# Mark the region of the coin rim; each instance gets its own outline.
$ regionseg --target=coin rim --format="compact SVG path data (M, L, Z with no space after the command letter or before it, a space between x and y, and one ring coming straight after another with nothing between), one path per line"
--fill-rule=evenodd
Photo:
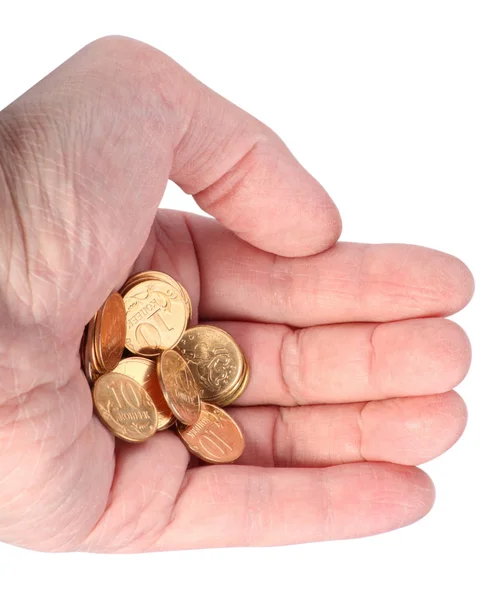
M235 387L229 389L228 392L219 395L208 401L219 406L218 402L222 401L226 398L228 398L237 393L240 387L246 383L245 379L247 375L248 363L244 355L243 360L244 362L243 366L242 373Z
M132 287L138 283L145 281L164 281L169 284L174 286L178 291L181 291L179 282L167 274L156 271L145 271L134 274L130 277L125 283L121 289L128 291ZM122 291L121 293L123 296L125 295ZM158 276L163 274L163 277Z
M86 327L86 337L84 353L84 368L85 374L90 384L93 385L97 379L101 374L95 361L94 348L94 339L95 317L94 315Z
M96 314L95 319L95 330L94 334L95 342L95 354L98 366L100 367L103 372L111 372L119 363L121 361L125 346L126 332L126 311L123 298L118 292L112 292ZM104 360L103 356L101 340L101 332L104 310L109 301L112 297L118 297L122 303L124 318L124 332L122 349L120 355L119 360L112 366L107 365Z
M230 395L228 399L215 402L211 400L210 404L211 403L221 408L226 407L236 402L245 391L248 385L250 378L250 369L247 361L246 363L245 373L239 387Z
M186 304L188 305L189 319L191 320L193 316L193 310L190 296L184 286L178 281L171 276L165 273L157 271L143 271L145 272L136 273L127 280L121 290L121 294L124 295L130 289L129 285L133 286L144 281L163 281L175 286L178 291L182 294Z

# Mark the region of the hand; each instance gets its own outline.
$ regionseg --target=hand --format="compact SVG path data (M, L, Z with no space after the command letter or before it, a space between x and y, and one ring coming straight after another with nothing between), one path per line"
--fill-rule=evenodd
M406 525L423 516L432 506L434 491L429 477L414 466L440 455L458 439L466 423L465 404L452 389L467 373L471 349L460 327L442 318L461 309L472 297L473 277L460 261L445 254L416 246L336 243L341 227L337 210L323 189L296 161L275 133L195 80L170 59L146 45L122 38L107 38L90 44L0 114L0 207L3 229L0 241L0 540L40 550L81 550L123 552L211 546L283 544L367 535ZM84 326L113 289L119 288L131 271L159 269L180 280L191 294L196 319L214 322L232 333L247 353L253 379L232 412L244 431L247 449L237 465L189 466L189 455L179 439L169 430L140 445L119 444L92 413L91 391L79 367L79 345ZM217 220L157 208L169 177Z

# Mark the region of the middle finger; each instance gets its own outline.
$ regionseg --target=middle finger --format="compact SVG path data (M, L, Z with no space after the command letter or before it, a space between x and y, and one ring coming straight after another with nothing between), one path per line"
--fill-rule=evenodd
M340 242L328 250L317 255L300 258L286 258L263 252L242 241L214 220L194 215L173 215L171 210L159 214L159 220L167 233L171 231L178 219L184 219L195 250L199 268L201 288L199 312L203 320L236 319L264 322L284 323L293 326L304 327L334 322L389 321L419 317L448 316L457 312L469 302L473 292L473 278L467 267L457 258L428 248L402 244L383 244L375 245ZM158 261L157 267L160 271L165 266Z

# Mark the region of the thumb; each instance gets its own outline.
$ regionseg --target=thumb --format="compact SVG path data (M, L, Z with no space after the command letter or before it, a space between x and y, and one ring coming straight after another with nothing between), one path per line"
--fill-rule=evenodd
M0 240L0 251L12 258L12 264L0 274L4 281L14 273L25 273L29 282L16 287L30 297L37 320L54 318L67 331L68 323L59 316L71 312L80 320L78 309L86 299L85 319L102 301L111 288L122 281L145 242L169 177L186 192L194 195L199 205L241 238L264 250L287 256L307 255L322 251L334 243L340 234L340 217L326 192L299 164L278 137L263 124L201 84L167 56L146 45L123 37L104 38L87 46L0 113L0 186L10 201L0 207L6 227L16 232L14 252L11 239Z

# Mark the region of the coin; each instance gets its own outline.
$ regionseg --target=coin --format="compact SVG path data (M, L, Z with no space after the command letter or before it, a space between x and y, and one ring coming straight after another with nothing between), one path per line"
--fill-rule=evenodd
M163 350L173 348L181 338L186 328L188 317L188 308L179 289L171 284L164 281L155 279L138 282L125 293L124 297L127 319L126 346L132 353L147 356L156 356Z
M162 353L157 362L157 370L162 391L171 410L177 419L182 423L188 425L195 423L200 415L200 399L198 389L192 374L185 360L177 352L171 351L167 351Z
M115 373L119 373L130 377L143 387L152 399L156 407L158 415L158 421L157 430L163 430L172 425L175 421L174 416L166 401L158 379L156 361L141 357L131 357L121 360L114 370Z
M244 374L245 360L243 353L234 340L227 332L214 326L204 325L198 325L187 330L179 342L177 349L186 360L199 387L201 400L209 402L228 396L235 390L242 380Z
M187 427L179 426L178 431L184 443L191 452L205 461L211 463L230 463L240 457L244 449L244 440L241 430L232 418L223 409L208 403L202 402L200 416L196 423Z
M119 373L110 372L101 376L96 380L93 390L94 405L101 419L116 436L128 442L139 442L144 441L154 435L157 430L158 418L156 408L151 398L144 388L131 378Z
M102 371L109 371L114 369L121 359L123 353L126 335L126 313L124 303L122 297L117 293L113 293L107 299L101 309L97 312L95 324L95 352L98 365Z

